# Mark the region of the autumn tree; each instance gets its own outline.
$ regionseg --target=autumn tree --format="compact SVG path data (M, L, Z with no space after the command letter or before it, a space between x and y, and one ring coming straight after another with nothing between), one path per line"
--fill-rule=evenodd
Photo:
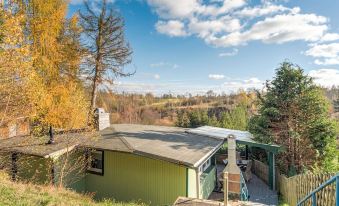
M281 170L286 174L292 175L296 172L300 173L306 170L315 170L319 167L323 171L334 171L338 168L338 164L335 154L336 147L334 126L329 117L329 107L328 103L320 89L313 82L312 78L304 74L303 70L298 66L288 62L284 62L276 71L276 75L272 81L266 83L267 92L263 96L259 96L260 104L259 114L252 118L249 125L250 131L254 134L258 141L266 143L274 143L282 146L284 151L277 156L277 162Z
M31 110L31 106L28 100L28 88L31 77L31 73L30 71L32 67L30 55L30 47L25 39L22 25L24 22L24 15L17 10L16 8L9 5L5 8L0 5L0 83L0 127L4 124L13 120L19 117L23 117L28 116Z
M84 2L86 8L86 12L80 12L82 30L85 36L83 40L83 44L86 48L88 52L83 69L84 73L91 82L91 93L90 110L89 114L91 115L96 106L97 92L100 85L104 85L111 84L115 77L123 77L131 75L133 74L124 72L124 66L130 63L132 51L128 43L126 42L124 32L124 22L122 17L107 4L107 0L103 0L99 6L102 7L98 13L94 9L90 8L88 1Z
M75 16L69 19L66 19L68 1L64 0L30 0L25 7L26 11L29 39L31 42L31 55L33 63L34 73L34 79L33 83L30 87L31 91L31 100L34 106L35 112L35 121L40 126L53 126L58 128L67 129L84 127L86 122L86 112L87 108L86 101L82 84L80 80L80 71L81 49L79 40L80 36L80 29L77 25L77 17Z

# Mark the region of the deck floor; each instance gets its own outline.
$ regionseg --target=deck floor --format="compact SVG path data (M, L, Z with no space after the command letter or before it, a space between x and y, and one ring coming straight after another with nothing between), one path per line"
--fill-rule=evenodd
M257 177L256 175L252 174L252 179L248 182L246 183L250 195L250 199L247 203L246 205L265 206L274 206L278 205L278 196L276 191L270 190L269 186L265 184L262 180Z
M274 191L270 190L269 186L256 176L256 175L252 174L252 179L248 182L247 183L246 182L250 197L250 200L247 202L241 202L240 205L253 206L274 206L278 205L278 196L276 191ZM223 197L223 193L217 192L213 192L209 198L213 200L222 201ZM217 165L217 173L220 174L223 170L225 166L221 165Z

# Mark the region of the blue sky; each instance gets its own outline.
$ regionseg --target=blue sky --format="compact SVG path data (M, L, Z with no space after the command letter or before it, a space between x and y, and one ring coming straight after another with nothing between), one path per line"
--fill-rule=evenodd
M133 49L133 62L125 69L131 71L136 70L136 74L131 77L117 79L113 89L118 91L161 94L170 92L176 94L197 93L201 94L211 89L219 93L223 92L228 93L241 89L262 88L264 81L272 79L275 70L281 62L287 59L299 65L322 86L339 85L339 1L335 0L260 0L115 0L111 1L113 7L119 11L125 20L126 36ZM71 0L69 11L70 15L82 8L82 0ZM94 7L98 0L91 3Z

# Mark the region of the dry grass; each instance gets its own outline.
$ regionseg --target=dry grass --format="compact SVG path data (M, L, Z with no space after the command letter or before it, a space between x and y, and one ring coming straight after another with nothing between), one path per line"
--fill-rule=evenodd
M67 189L61 188L57 188L49 186L40 186L32 184L17 183L9 180L8 176L4 173L0 171L0 206L11 206L64 206L69 205L80 206L135 206L140 205L135 203L121 203L109 200L107 200L100 202L95 202L90 196L79 194Z

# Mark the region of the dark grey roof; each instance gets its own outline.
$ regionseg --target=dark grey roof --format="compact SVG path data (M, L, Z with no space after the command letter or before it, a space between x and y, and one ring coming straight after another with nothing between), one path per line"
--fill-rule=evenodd
M77 146L83 146L98 149L131 153L148 157L167 161L192 167L197 167L207 158L215 152L220 147L223 142L221 139L200 135L188 133L183 128L149 125L127 124L115 124L97 134L89 134L79 133L60 135L56 135L55 140L55 144L51 145L46 144L48 141L48 137L37 138L35 137L16 137L4 140L0 140L0 150L14 151L44 157L51 157L60 155Z
M116 150L120 151L121 149L125 150L125 146L129 148L132 153L158 159L161 159L179 164L182 164L191 167L198 167L203 161L217 150L223 142L223 140L216 138L193 134L187 133L185 128L172 127L149 125L127 124L113 124L111 127L106 129L101 132L101 136L95 144L97 146L102 145L101 149L116 151ZM121 148L116 148L118 147L109 141L115 141L118 137L121 141L125 143Z
M23 136L18 136L6 139L0 140L0 152L15 152L33 155L47 158L48 157L58 156L68 151L73 150L77 146L84 143L93 141L93 139L98 138L98 135L93 135L93 133L70 133L66 134L55 135L55 144L47 144L49 137L45 136L41 137Z

